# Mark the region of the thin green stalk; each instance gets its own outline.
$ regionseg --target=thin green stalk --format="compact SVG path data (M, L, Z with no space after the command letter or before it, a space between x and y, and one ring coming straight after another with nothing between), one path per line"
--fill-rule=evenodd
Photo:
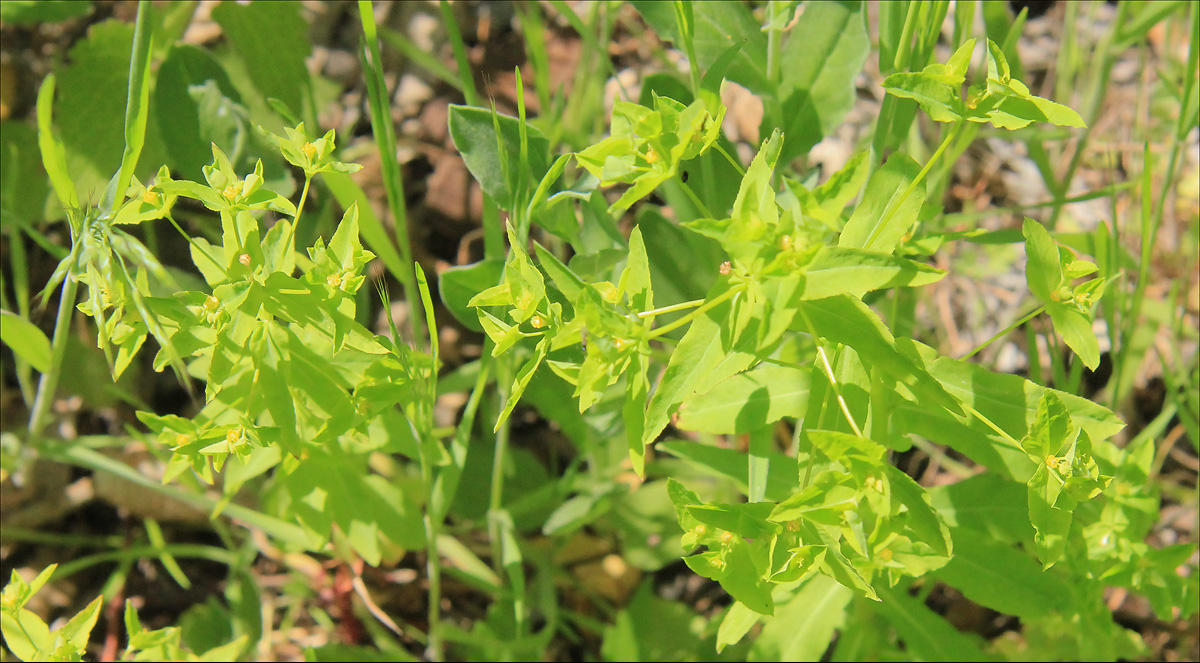
M359 10L365 39L362 49L372 125L381 159L381 168L388 201L395 225L395 232L402 265L411 267L413 260L408 229L406 204L403 193L403 176L396 157L395 130L389 110L390 104L388 98L382 68L382 60L372 6L369 0L359 0ZM404 268L395 275L401 283L409 310L409 323L412 339L419 338L425 324L414 275L410 269Z
M69 274L64 278L51 346L51 362L49 370L41 376L32 408L27 430L31 438L40 435L50 403L54 396L65 355L70 324L75 308L78 283L73 274Z
M693 32L694 24L689 20L691 12L685 11L685 7L690 10L690 0L675 0L674 5L676 19L680 35L684 44L689 63L689 72L692 83L693 92L697 98L702 87L701 77L699 69L699 63L694 46Z
M683 310L701 305L707 300L703 299L690 300L692 301L683 302L668 306L654 309L647 311L639 312L636 317L643 318L651 318L658 315L670 313Z
M778 0L769 0L767 7L767 36L768 40L767 47L766 75L768 82L773 85L777 83L779 63L779 54L781 43L780 30L774 25L778 15L779 5Z
M312 180L311 176L306 175L301 197L297 206L296 211L291 224L288 230L288 236L285 244L290 255L295 254L295 247L294 243L296 231L303 208L306 201Z
M962 408L996 433L1006 442L1015 449L1024 452L1023 448L1017 440L984 415L976 410L970 405L960 399L959 404Z
M494 569L498 575L503 572L501 540L499 528L500 524L497 516L503 507L504 464L511 428L507 418L496 432L495 446L493 458L488 516L489 536L492 548ZM497 365L497 383L498 401L501 408L507 403L513 378L513 369L511 361L501 361L509 356L505 354L498 358Z
M434 517L431 499L434 486L432 459L427 458L425 453L420 453L420 461L423 484L428 492L424 520L427 542L427 575L429 584L428 607L427 605L428 637L427 656L434 661L444 661L444 647L441 636L441 572L440 555L436 545L439 535L440 517Z
M889 205L883 216L883 222L877 225L867 242L868 246L874 242L880 232L887 226L891 216L895 213L912 193L922 182L947 148L954 140L964 124L960 121L948 132L934 153L927 161L917 176L897 199Z
M99 553L76 559L59 567L55 572L54 579L64 578L94 566L123 560L158 559L165 553L175 557L199 559L220 563L231 567L237 564L237 554L215 546L196 544L170 544L165 546L141 545L118 550Z
M834 393L840 409L855 435L861 438L865 437L850 411L842 393L838 381L815 329L805 311L801 308L799 312L806 326L816 345L816 350L827 378Z
M969 359L990 345L1035 317L1045 310L1045 306L1040 306L1019 319L1003 330L994 335L962 357L959 360L965 360Z
M745 291L746 287L743 285L728 290L717 297L707 302L687 315L661 328L655 330L648 335L648 339L654 339L662 336L690 322L704 313L720 304Z
M462 83L462 89L466 103L471 106L479 106L480 102L473 77L471 73L470 64L466 49L457 20L447 0L439 0L439 7L453 51L458 69L458 75Z
M713 146L737 171L741 177L744 177L746 173L744 166L736 159L726 151L719 141L714 141Z
M680 179L680 187L703 216L702 218L714 218L712 213L709 208L697 195L690 186L684 184ZM704 165L711 166L710 162L706 160L702 160L702 167L706 172L706 177L709 177L711 168ZM710 178L705 181L712 181Z
M198 251L213 264L228 275L228 271L223 263L218 261L203 247L198 244L187 232L183 230L179 223L174 219L172 214L168 212L165 217L190 246Z
M910 62L912 51L912 39L921 9L921 2L911 2L908 9L897 46L897 50L893 64L895 71L907 71Z

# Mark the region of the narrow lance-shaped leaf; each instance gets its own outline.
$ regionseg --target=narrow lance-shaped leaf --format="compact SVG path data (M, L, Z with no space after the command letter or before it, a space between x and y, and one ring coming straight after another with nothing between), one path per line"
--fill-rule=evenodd
M134 46L130 64L129 84L125 120L125 145L115 191L112 198L106 201L109 209L115 210L124 199L143 147L148 118L152 40L153 31L150 16L153 6L139 4L134 35Z
M871 176L862 200L843 230L838 243L839 247L858 248L890 254L894 251L904 235L913 225L925 199L924 184L909 189L920 172L920 166L908 156L901 153L894 153L883 166Z

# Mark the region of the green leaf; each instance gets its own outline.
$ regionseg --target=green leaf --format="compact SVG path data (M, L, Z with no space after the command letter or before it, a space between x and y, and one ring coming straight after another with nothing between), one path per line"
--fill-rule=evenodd
M8 311L0 310L0 340L10 347L16 356L26 362L41 373L45 373L49 370L51 363L51 353L50 342L41 329L17 315Z
M733 480L741 491L748 492L747 480L749 467L748 456L735 449L726 449L694 442L672 441L668 442L664 441L656 445L659 450L684 460L702 469L705 473ZM769 500L783 500L794 492L796 480L795 465L796 460L781 453L771 453L765 498ZM703 503L697 498L692 504Z
M1028 285L1033 294L1043 303L1057 301L1057 292L1064 282L1059 250L1042 224L1026 216L1023 226L1027 259L1025 271Z
M921 541L930 545L937 554L948 557L952 555L953 545L950 532L945 521L932 506L929 493L904 472L892 465L884 464L884 470L889 479L892 493L907 508L909 517L908 526L919 536Z
M392 542L410 547L423 546L425 533L421 511L400 489L379 476L367 473L353 460L310 450L310 456L285 473L283 481L292 502L291 507L299 523L327 542L335 522L353 547L369 564L378 564L381 558L380 535L385 536Z
M852 592L828 576L818 575L808 580L788 601L778 607L775 617L766 622L761 632L753 643L749 661L813 661L822 660L832 641L836 631L844 625L846 618L846 610L853 596Z
M726 259L724 250L717 241L683 229L667 220L657 209L647 205L641 207L638 213L638 226L642 232L650 266L651 279L655 286L656 300L659 306L667 306L704 297L718 275L719 265Z
M5 644L12 653L19 659L26 661L37 660L38 652L52 645L49 628L39 617L29 610L19 609L15 615L6 611L0 614L0 630L3 634Z
M653 308L653 297L651 287L651 278L645 244L640 229L636 227L630 232L629 243L629 253L626 266L622 273L618 286L618 294L629 296L632 308L639 310L648 310Z
M716 552L703 553L684 558L685 563L697 574L718 581L731 596L759 614L772 615L774 611L774 602L771 595L771 588L773 584L763 579L761 571L755 565L751 551L751 545L743 539L736 539L721 551L719 559Z
M509 398L504 409L497 418L494 431L498 431L501 426L516 406L535 372L549 352L551 339L545 336L538 344L534 353L534 357L526 362L517 373L510 391Z
M39 89L36 106L38 129L38 142L40 147L42 162L59 201L69 208L78 208L79 202L76 187L67 167L65 146L55 131L52 119L56 78L54 74L47 75Z
M922 660L957 661L985 661L991 658L982 651L980 638L961 632L940 616L929 609L919 599L909 596L907 592L893 589L880 589L881 602L876 605L876 610L889 621L903 640L909 654Z
M85 15L92 10L92 2L64 2L53 0L10 0L0 4L0 20L17 25L32 25L42 23L56 23Z
M809 371L786 366L770 365L738 374L720 383L706 393L692 396L684 400L678 411L678 426L683 429L710 433L745 434L777 421L785 416L795 416L805 410L809 389Z
M463 266L458 266L442 271L439 275L439 291L444 305L459 322L468 328L478 332L482 331L477 314L467 305L471 298L500 282L504 267L504 262L500 260L487 260Z
M604 629L600 652L603 661L672 661L703 660L708 653L708 640L698 637L693 627L696 615L691 606L680 602L664 600L656 595L651 581L647 580L642 583L627 606L618 612L612 624Z
M752 361L752 356L735 353L735 349L723 329L731 311L729 302L724 302L696 318L672 354L665 372L647 406L643 440L644 444L651 444L666 426L671 415L685 399L692 395L704 380L711 380L717 367L729 357L744 370ZM741 370L730 370L729 374L735 374Z
M236 109L241 103L241 98L223 67L205 50L186 44L173 44L159 67L155 92L158 127L176 169L186 177L195 180L202 179L201 168L211 160L210 144L235 145L241 131L245 131L244 120L239 123ZM196 86L209 86L202 90Z
M870 49L870 41L866 28L861 2L824 2L807 5L801 18L790 33L779 57L783 63L777 96L785 111L777 124L787 137L779 159L787 164L795 157L806 153L841 123L845 115L853 106L855 98L855 82Z
M106 200L106 207L114 210L124 199L142 151L145 141L149 110L151 51L153 29L151 23L151 7L138 5L130 67L124 127L124 148L119 172L116 181L116 189L111 199Z
M725 614L718 629L716 648L718 654L726 647L740 641L751 628L761 620L762 616L751 610L741 603L735 601Z
M649 385L648 372L650 368L650 360L639 352L632 358L630 367L626 371L626 395L622 410L622 418L625 425L631 463L636 474L640 477L644 477L645 456L644 429L645 421L643 409L649 394Z
M1033 424L1042 395L1050 390L1061 400L1075 425L1083 429L1093 440L1107 440L1125 427L1119 418L1106 408L1083 398L1042 387L1019 376L999 374L973 363L941 356L931 348L908 340L912 350L907 355L916 361L954 397L978 411L1014 439L1022 439ZM906 398L893 401L895 424L900 429L955 448L977 462L1023 483L1027 482L1035 467L1024 451L1004 441L990 428L973 417L952 415L914 397L910 401Z
M493 591L500 591L503 584L498 575L471 550L452 535L442 534L438 536L437 545L438 552L448 560L456 569L481 585Z
M904 198L920 171L920 166L908 156L897 152L870 177L862 201L848 221L839 239L838 247L857 248L890 254L894 251L904 235L913 225L925 199L925 189L923 184L916 187Z
M781 531L781 526L766 520L776 505L769 503L758 502L754 503L728 504L700 504L686 507L686 512L700 522L715 528L731 532L745 538L754 539L773 536Z
M104 602L104 596L98 596L89 603L85 608L75 615L63 626L54 632L67 640L78 649L83 649L88 645L91 632L98 620L100 610Z
M948 85L924 72L899 72L888 76L882 84L888 93L897 97L913 99L934 120L940 122L957 122L963 119L962 110L961 91Z
M375 214L370 200L362 189L349 174L326 171L321 173L322 179L343 209L348 209L356 203L359 211L360 231L368 246L380 259L394 276L403 282L402 274L406 274L406 268L394 243L380 219Z
M1031 539L1034 534L1028 518L1027 487L1023 484L1006 479L993 472L989 472L976 475L947 486L941 486L930 489L932 503L951 528L952 533L957 529L974 529L999 542L1010 544Z
M851 248L831 247L819 253L806 270L801 299L820 299L845 293L860 299L868 291L897 287L915 287L937 282L945 276L946 272L929 265L885 253Z
M937 572L939 578L956 588L973 601L1002 613L1017 616L1024 620L1042 619L1054 611L1067 612L1072 610L1073 590L1059 575L1044 571L1037 562L1011 545L997 542L969 529L956 528L951 530L955 545L954 555L948 564Z
M449 131L470 172L480 183L484 192L493 198L502 208L511 210L519 202L515 197L521 182L540 182L550 167L550 143L537 128L528 125L524 127L528 143L529 173L520 173L518 168L510 166L507 181L501 164L500 143L511 154L518 154L521 149L521 123L518 118L497 114L494 124L492 110L451 104L449 114ZM498 142L496 131L497 123L501 134Z
M132 25L113 19L93 26L86 37L71 49L68 66L61 70L58 77L59 94L55 114L75 188L86 198L99 199L120 165L125 146L125 123L131 56L135 30ZM156 134L148 136L144 147L147 166L136 174L144 180L160 165L162 148Z
M759 25L746 7L735 3L702 2L691 4L694 19L693 42L701 72L707 72L735 44L741 44L741 48L729 66L725 77L759 94L774 93L774 83L767 79L765 70L766 54L766 38ZM674 41L681 46L674 13L667 3L636 1L634 5L648 23L660 34Z
M824 299L801 302L802 315L797 316L792 328L807 333L809 322L818 336L853 348L865 364L882 370L894 379L912 389L927 401L924 406L939 405L953 412L959 412L958 404L946 391L915 359L912 352L901 352L900 347L909 348L915 344L905 339L899 344L875 313L859 300L843 295Z
M1066 306L1058 302L1050 302L1046 308L1055 329L1067 344L1080 358L1089 370L1096 370L1100 361L1100 352L1098 340L1093 330L1091 318L1073 307Z
M308 37L309 27L302 15L300 6L288 3L227 3L213 8L212 17L220 26L229 44L245 65L246 72L264 99L274 98L284 103L293 113L303 115L312 91L306 61L313 51Z

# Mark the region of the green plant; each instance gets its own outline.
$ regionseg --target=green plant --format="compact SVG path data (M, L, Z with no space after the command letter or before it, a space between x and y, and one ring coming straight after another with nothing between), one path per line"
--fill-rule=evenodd
M1058 179L1040 125L1089 130L1077 112L1030 92L1014 48L1020 25L983 4L988 39L970 38L975 4L955 8L955 51L945 63L932 61L949 3L887 3L880 8L880 67L886 92L869 146L821 182L805 160L854 105L854 80L871 50L860 3L805 3L768 3L757 16L741 3L633 3L649 27L675 43L691 64L685 81L669 73L646 77L639 100L617 100L605 128L598 83L612 64L598 54L616 20L609 2L589 5L586 20L564 2L550 5L593 51L571 97L551 86L543 7L520 7L540 117L527 117L525 69L515 71L515 118L481 104L454 12L440 3L458 74L374 20L370 3L360 2L366 94L397 243L393 243L329 131L313 135L322 81L303 70L303 24L294 6L222 4L214 11L234 49L217 57L172 41L172 11L158 24L145 4L131 32L107 23L90 48L132 47L124 103L111 180L84 158L70 89L49 76L38 93L36 142L51 190L66 209L71 248L62 252L28 220L11 227L48 246L59 262L40 299L60 298L51 338L30 323L28 283L16 287L19 315L3 311L3 340L18 360L17 377L32 414L15 453L5 437L5 472L36 456L116 475L209 513L225 547L170 544L155 519L144 520L145 543L98 542L110 550L47 569L28 585L15 572L3 595L4 642L19 659L79 660L102 611L99 597L54 632L25 605L48 580L117 561L102 593L113 601L137 559L155 559L181 587L190 583L179 559L211 559L229 568L225 600L194 607L174 627L146 631L126 601L127 659L223 660L262 654L267 635L251 574L254 557L327 556L353 578L377 647L395 657L510 659L544 657L552 642L596 635L603 658L819 659L1127 658L1144 654L1144 642L1111 618L1104 592L1115 585L1147 596L1162 620L1195 615L1195 543L1156 547L1146 542L1162 501L1157 438L1175 411L1195 430L1196 373L1168 365L1174 403L1123 447L1114 442L1124 425L1112 410L1078 395L1082 372L1102 360L1093 321L1107 319L1119 365L1129 364L1151 253L1132 261L1106 227L1081 239L1054 230L1079 154ZM445 310L486 339L478 361L445 368L432 287L414 257L378 38L383 37L465 96L449 113L449 132L484 194L484 261L440 273L437 285ZM918 340L912 313L926 289L960 266L930 263L960 242L1023 240L1034 308L960 358ZM138 376L140 350L157 347L150 368L172 370L197 401L189 415L153 413L130 392L143 432L61 442L45 435L58 382L67 372L76 309L85 314L113 382ZM1048 224L1027 217L1019 234L953 227L940 207L953 163L982 130L1026 140L1054 198ZM613 598L565 568L561 556L591 535L619 543L618 563L653 573L682 556L690 572L716 582L733 601L706 611L656 595L650 581ZM412 553L427 585L423 626L397 622L371 600L360 566L395 566ZM968 359L1045 312L1050 321L1051 379L1032 357L1030 379L995 372ZM1023 642L987 641L954 628L925 601L942 585L1023 623ZM764 103L763 135L747 166L724 135L723 82L738 82ZM371 331L367 265L377 256L401 287L410 310L406 330ZM571 452L541 460L513 439L521 408L533 408L571 441ZM1193 42L1182 80L1168 180L1195 119L1196 9L1190 8ZM138 438L164 461L160 484L97 451ZM915 449L932 457L959 480L928 488L896 464ZM1147 245L1163 221L1147 147L1140 222ZM467 621L444 615L451 585L487 596L487 613ZM1170 4L1116 29L1104 48L1132 41L1185 5ZM469 391L455 427L436 424L439 395ZM164 265L156 248L175 240L191 265ZM935 124L936 148L920 144L918 108ZM311 657L368 657L365 649L312 648ZM561 598L563 585L587 597L599 616ZM265 541L244 537L217 516L269 535ZM270 19L281 28L260 43L253 25ZM293 624L307 600L293 595L284 625ZM10 527L5 538L51 540ZM158 238L154 225L165 218L176 235ZM333 618L317 609L313 620L332 631ZM987 71L968 75L978 51ZM99 201L79 194L100 185Z

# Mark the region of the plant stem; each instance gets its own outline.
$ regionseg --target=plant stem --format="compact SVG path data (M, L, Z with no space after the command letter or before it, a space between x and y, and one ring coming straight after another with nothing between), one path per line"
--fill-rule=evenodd
M502 572L502 545L497 515L502 510L504 477L503 466L510 435L510 426L507 418L496 432L495 446L493 460L488 515L489 536L493 554L493 566L498 575ZM497 358L497 381L498 405L502 409L508 401L514 370L507 354Z
M717 297L707 302L687 315L661 328L655 330L648 335L648 339L654 339L664 335L679 327L689 323L702 314L740 293L745 292L745 286L744 285L729 289Z
M1039 307L996 334L959 359L962 360L967 360L989 346L990 344L1006 335L1035 317L1045 310L1045 306L1039 306Z
M74 312L78 283L73 274L69 273L64 278L51 347L51 362L48 372L41 374L27 429L31 438L40 435L49 406L56 390L65 354L71 320Z
M687 309L703 304L707 300L701 299L697 299L651 310L637 313L638 318L651 318L661 314L669 313Z
M1018 441L984 415L976 410L971 406L960 399L958 402L961 406L966 411L995 432L1005 441L1018 450L1024 452L1023 448Z
M680 187L703 216L701 218L715 218L709 208L697 195L690 186L685 184L680 181ZM706 181L712 182L711 173L711 164L707 161L702 161L702 167L705 171Z
M769 0L767 7L767 32L768 36L767 49L766 76L768 81L773 85L777 83L780 43L780 30L774 26L778 14L779 4L778 0Z
M423 451L420 455L422 478L427 491L427 496L424 520L427 542L427 573L429 585L427 620L429 625L427 655L433 661L444 661L444 649L440 632L441 573L440 556L437 546L440 527L440 518L433 515L432 493L434 485L432 461Z
M865 437L861 429L850 412L830 363L823 347L820 342L820 337L816 334L815 329L805 311L801 308L799 312L804 321L809 333L813 338L816 344L817 354L821 361L827 378L839 404L840 409L854 433L861 438Z
M746 173L744 166L736 159L726 151L719 141L714 141L712 147L715 149L729 161L737 171L741 177L744 177Z
M887 227L890 219L912 193L923 181L932 168L947 148L953 141L963 126L963 122L959 122L948 132L934 153L927 161L919 173L899 197L889 204L883 216L883 222L876 226L868 240L868 246L874 241L882 230Z

